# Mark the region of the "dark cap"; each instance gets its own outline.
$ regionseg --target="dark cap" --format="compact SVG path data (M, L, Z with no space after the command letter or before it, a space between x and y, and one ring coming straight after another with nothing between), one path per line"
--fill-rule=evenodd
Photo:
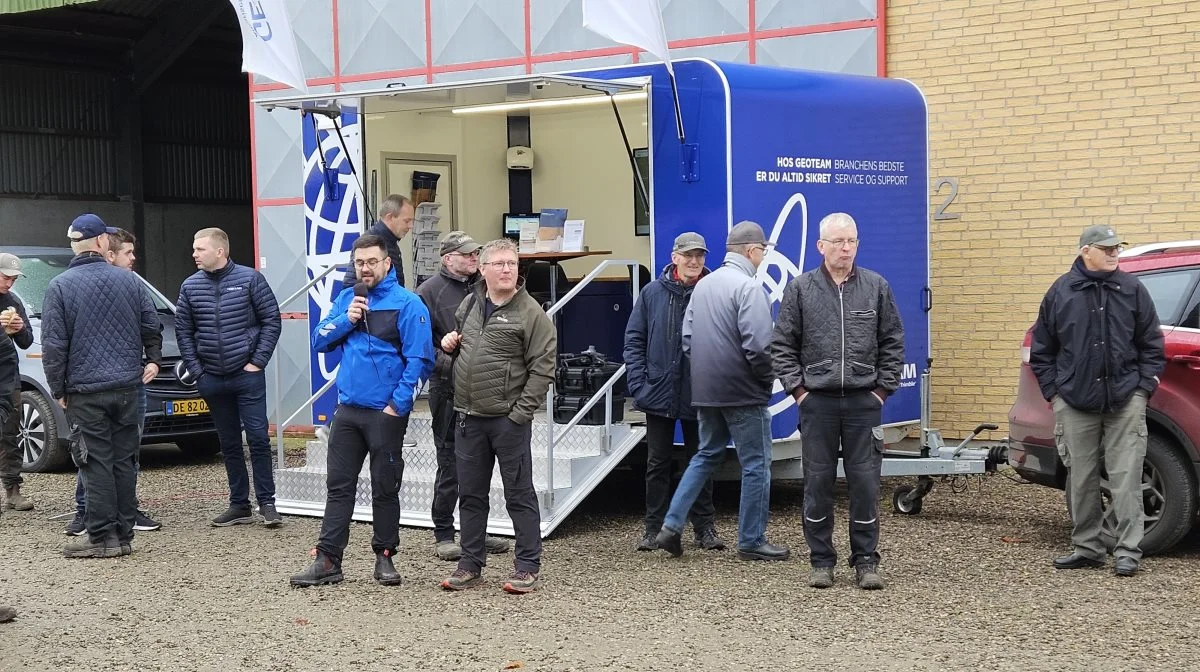
M693 232L684 232L675 238L672 253L682 253L697 250L708 252L704 238L700 234Z
M99 216L89 213L80 216L74 219L68 230L68 238L74 242L77 242L97 237L103 234L113 234L117 232L116 228L108 227Z
M756 244L769 245L762 228L759 224L749 221L742 221L733 227L729 233L727 239L727 245L751 245Z
M1107 225L1095 225L1087 227L1082 233L1079 242L1079 247L1088 246L1105 246L1109 247L1126 244L1113 228Z
M450 231L442 236L440 240L440 255L444 255L456 252L464 254L470 254L478 250L481 246L477 243L468 235L464 232L460 231Z

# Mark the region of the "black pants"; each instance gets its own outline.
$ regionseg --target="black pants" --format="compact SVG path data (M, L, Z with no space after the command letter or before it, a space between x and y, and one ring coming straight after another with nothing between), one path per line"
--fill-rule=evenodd
M0 481L5 489L22 484L23 480L21 473L23 465L23 452L19 442L20 422L22 406L19 381L14 379L10 389L0 389L0 394L5 397L6 405L11 404L11 408L0 425Z
M673 490L671 482L676 481L676 463L673 458L676 419L647 413L645 417L647 430L646 503L645 529L648 534L657 534L660 530L669 507ZM715 510L713 502L713 486L710 478L705 484L689 512L689 516L696 534L714 525ZM699 443L698 420L681 420L685 452L685 464L697 452Z
M485 543L492 473L498 460L508 514L515 531L515 571L520 572L539 572L542 547L540 533L540 509L533 483L531 445L532 424L517 425L506 417L485 418L459 415L456 451L458 476L462 555L457 567L478 573L486 566Z
M393 416L380 411L341 405L336 409L332 425L327 454L327 496L324 516L317 546L319 551L340 561L349 538L349 529L355 505L359 473L366 458L370 457L373 527L372 548L375 553L388 551L391 556L396 553L399 540L400 501L399 494L404 468L401 442L396 439L406 432L409 416Z
M455 454L455 414L453 402L453 389L450 384L442 383L430 386L429 403L432 416L432 427L436 451L437 473L431 511L431 516L434 527L435 542L451 541L455 540L454 509L458 501L458 484Z
M81 468L86 494L85 526L92 542L116 539L121 542L131 542L136 511L136 473L135 462L139 447L139 391L135 386L118 390L93 393L68 395L66 414L71 424L78 426L87 449L87 460Z
M846 396L825 396L814 392L805 397L800 406L804 485L803 517L805 537L811 553L810 559L812 567L834 567L838 556L832 544L833 520L833 491L836 480L839 444L842 452L849 496L851 567L863 563L878 563L880 557L877 551L879 532L878 508L883 446L880 401L870 392L851 393Z

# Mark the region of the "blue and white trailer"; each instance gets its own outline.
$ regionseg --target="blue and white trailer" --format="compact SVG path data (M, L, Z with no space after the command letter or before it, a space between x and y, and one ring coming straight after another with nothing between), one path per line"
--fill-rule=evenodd
M905 329L905 354L901 386L884 407L885 442L898 446L906 437L914 447L885 454L884 474L920 476L917 486L896 491L896 510L915 514L935 477L990 472L1000 459L993 451L944 446L929 424L930 327L927 110L921 91L908 81L689 59L673 61L674 81L661 63L459 82L426 84L255 101L269 109L302 110L301 122L313 129L305 137L310 324L317 324L340 287L340 271L328 273L329 267L348 262L350 244L365 220L363 177L374 152L403 150L404 138L393 137L391 146L369 149L373 123L389 114L458 115L464 125L476 117L461 111L491 109L507 114L560 103L562 109L588 109L598 123L608 123L614 151L627 152L629 161L617 175L597 182L596 189L626 188L631 177L641 180L649 201L649 238L646 252L604 260L549 309L559 321L596 320L593 313L572 316L571 305L591 282L617 267L630 266L630 302L637 299L638 265L660 270L669 260L673 238L684 231L698 231L708 240L710 265L720 260L727 231L742 219L760 222L774 246L758 273L775 311L788 281L822 263L816 248L819 220L832 212L847 212L857 221L861 242L856 263L881 273L893 288ZM644 437L644 428L633 422L613 422L610 410L603 426L577 423L596 403L606 407L621 371L568 423L554 423L552 393L534 432L535 483L543 506L543 534L549 534ZM428 526L435 462L428 416L413 414L406 457L403 523ZM324 444L313 442L305 467L279 470L279 510L289 513L321 515L324 502ZM777 383L772 402L773 478L802 478L797 409L791 398ZM331 386L335 361L311 357L314 425L332 415ZM511 534L498 477L493 480L491 532ZM638 170L627 131L644 128L649 174ZM356 519L370 519L369 481L362 477ZM546 154L533 129L533 154ZM724 477L737 478L733 457Z

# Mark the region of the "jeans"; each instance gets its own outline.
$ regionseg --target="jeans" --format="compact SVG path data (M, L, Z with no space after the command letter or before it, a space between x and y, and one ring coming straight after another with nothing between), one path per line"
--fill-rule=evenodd
M878 501L884 444L881 423L882 404L869 390L838 396L810 392L800 405L804 486L803 523L806 540L810 550L810 564L817 568L836 566L837 556L832 543L834 498L833 491L837 476L838 454L840 446L849 495L851 565L879 563L880 556L877 551L879 535Z
M135 491L136 485L135 458L139 445L137 414L138 389L131 387L118 390L93 393L68 395L66 412L70 422L79 427L88 452L87 460L82 467L88 505L85 517L86 528L92 543L115 539L121 542L131 541L136 510Z
M138 387L140 392L138 400L138 408L137 412L138 418L139 449L135 453L135 476L140 473L140 441L143 430L147 404L147 397L145 385L140 383ZM83 482L83 470L77 470L75 498L78 516L83 517L86 513L86 503L85 488ZM140 508L135 495L135 507Z
M531 447L532 426L528 423L519 425L505 417L460 416L457 423L456 456L458 475L462 554L457 568L479 573L486 566L485 543L492 473L498 461L508 513L513 525L515 536L515 571L538 573L542 548L540 532L540 509L533 482Z
M203 374L197 382L198 391L209 406L218 434L229 483L231 508L249 510L249 482L242 442L242 429L244 428L249 447L256 499L259 505L275 505L275 492L271 443L267 429L265 371L249 372L242 370L224 376L208 373Z
M698 408L700 448L690 461L671 502L662 528L675 533L682 531L686 515L695 502L714 471L724 462L728 443L733 440L742 469L739 514L739 549L750 550L767 543L765 532L769 513L771 450L771 430L769 409L763 405Z
M1059 397L1054 398L1053 407L1056 421L1055 436L1059 453L1068 469L1069 492L1073 525L1072 542L1076 553L1102 562L1109 553L1101 537L1103 516L1100 492L1100 468L1102 463L1107 473L1116 523L1117 538L1113 556L1141 559L1140 544L1144 534L1144 506L1142 488L1143 463L1147 449L1148 433L1145 414L1148 395L1139 390L1120 408L1106 414L1087 413L1073 408Z
M671 487L675 464L673 457L676 419L647 413L645 417L647 430L646 503L645 530L647 534L655 535L660 531L670 503ZM698 534L707 528L714 526L715 510L713 503L713 486L710 478L704 485L690 511L690 517L694 530ZM697 452L699 441L698 421L681 419L685 450L689 459Z
M457 469L455 457L455 413L453 403L453 387L445 383L431 386L429 394L429 404L432 415L432 426L436 451L437 473L431 511L435 542L455 541L454 509L458 501L458 490Z
M404 435L410 416L392 416L381 411L341 405L336 410L331 429L327 455L327 498L317 549L340 562L349 537L350 525L355 505L359 474L365 460L369 455L372 499L373 532L371 544L374 552L395 555L399 541L399 522L401 511L399 496L404 466L401 443L395 437Z
M23 452L18 440L22 409L21 395L19 381L13 381L13 388L9 394L13 409L0 429L0 481L5 489L21 485L23 481L21 470L23 466Z

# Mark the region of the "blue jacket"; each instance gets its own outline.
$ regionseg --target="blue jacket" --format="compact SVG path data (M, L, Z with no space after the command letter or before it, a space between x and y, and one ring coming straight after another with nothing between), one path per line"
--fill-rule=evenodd
M197 377L204 373L227 375L240 371L249 363L264 369L270 360L281 334L281 318L278 303L265 278L255 270L229 261L225 267L214 272L199 271L185 280L180 289L175 322L178 345L183 360L188 370Z
M110 265L98 254L86 253L74 257L66 271L51 280L44 296L41 329L43 365L52 396L58 400L69 394L99 392L133 387L140 383L144 369L143 358L161 365L161 341L159 317L148 290L135 274Z
M335 299L326 318L319 323L312 335L313 344L317 351L326 353L342 348L342 356L337 376L340 404L380 411L389 404L400 416L412 412L417 384L433 371L435 357L428 310L418 296L399 285L394 272L389 270L388 275L368 293L368 315L357 326L348 319L347 310L354 298L353 287L347 287Z
M694 286L685 285L676 279L675 265L671 264L665 267L660 277L646 286L641 292L627 324L623 357L626 367L627 386L638 410L665 417L695 420L697 415L691 401L690 367L682 352L682 323Z

